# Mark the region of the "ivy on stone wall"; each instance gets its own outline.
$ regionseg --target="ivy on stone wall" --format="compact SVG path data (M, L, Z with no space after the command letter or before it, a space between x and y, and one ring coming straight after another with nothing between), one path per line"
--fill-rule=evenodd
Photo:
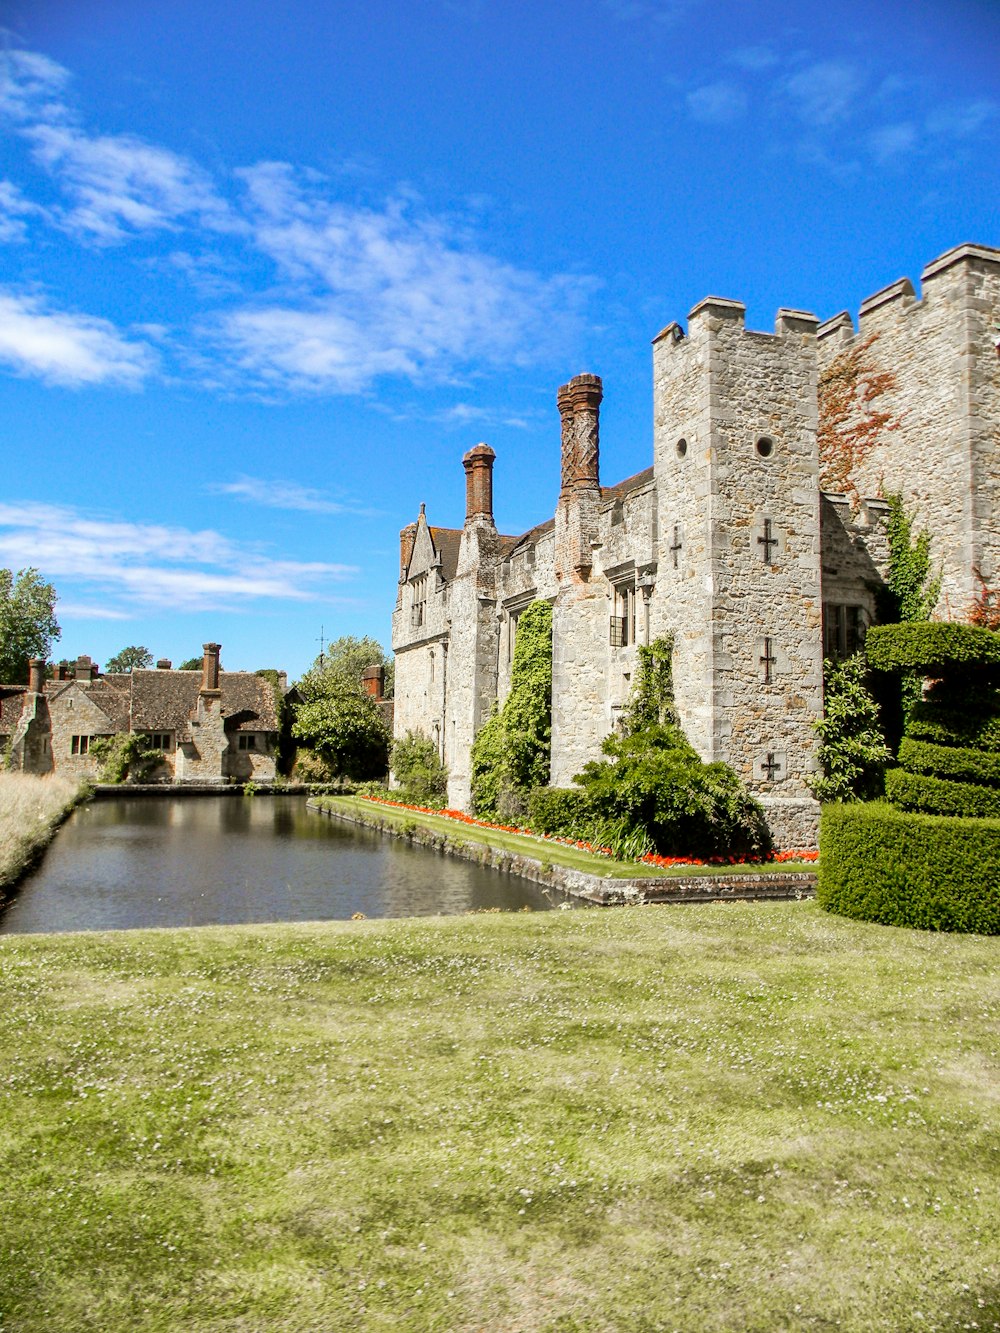
M858 471L868 455L887 433L898 430L901 424L899 417L878 403L878 399L896 387L896 377L890 372L879 370L870 354L873 345L880 336L876 333L838 354L820 375L818 386L819 417L818 434L821 489L848 495L854 507L861 503L856 481Z
M631 734L651 725L669 725L678 723L673 702L674 697L672 671L673 635L668 635L638 648L638 668L624 726L626 733Z
M818 757L824 774L809 781L814 794L821 801L851 801L873 799L883 793L885 767L892 757L881 728L880 710L867 685L867 667L863 653L859 653L841 662L828 661L824 662L824 716L813 725L820 738Z
M532 602L519 616L511 674L511 687L502 709L495 712L481 729L473 745L471 781L474 813L485 818L507 820L524 815L530 789L546 784L549 778L551 741L552 658L552 606L546 601Z

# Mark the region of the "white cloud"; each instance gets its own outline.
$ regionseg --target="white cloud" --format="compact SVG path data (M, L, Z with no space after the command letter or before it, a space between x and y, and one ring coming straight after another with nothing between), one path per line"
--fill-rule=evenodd
M49 383L72 387L104 383L135 387L155 368L155 355L147 343L127 341L109 321L88 315L48 310L40 297L0 291L0 364L5 364L21 375L37 377Z
M36 124L25 132L34 146L36 159L47 168L74 203L63 215L63 225L103 243L120 241L129 233L161 229L174 229L184 221L215 230L232 230L239 227L227 204L217 193L208 175L188 159L131 135L89 136L70 125Z
M292 561L273 557L212 530L199 531L90 517L71 507L29 502L21 504L0 504L0 565L38 567L59 586L84 590L83 605L98 592L106 595L101 603L109 613L127 615L130 607L164 606L176 610L225 609L261 599L308 601L320 598L330 600L330 586L356 575L356 567L339 564ZM108 605L107 594L118 600L119 605Z
M865 80L855 65L839 61L824 61L809 65L787 79L784 86L800 117L812 127L828 128L844 120L856 109L858 98Z
M58 603L58 613L60 621L78 620L87 621L97 620L118 621L130 620L131 616L127 611L111 608L105 605L67 602L60 599Z
M14 243L21 242L27 239L26 219L33 216L46 217L46 210L28 200L18 186L10 180L0 178L0 242Z
M244 370L269 383L301 389L359 392L381 375L448 379L472 361L525 363L573 324L575 306L590 285L585 279L546 278L486 255L455 229L421 211L410 201L395 198L380 209L356 207L326 197L316 176L304 183L287 163L265 163L239 173L246 184L254 245L273 260L286 286L279 299L265 300L222 317L215 329L218 338Z
M70 79L69 71L49 58L39 53L18 49L0 50L0 114L14 121L41 119L49 121L63 118L67 110L60 96Z
M206 488L212 493L228 495L244 501L276 509L327 514L344 514L369 515L378 512L355 504L335 500L323 491L288 480L269 480L242 475L232 482L211 484Z
M930 133L941 137L961 139L974 136L991 123L996 121L1000 108L997 103L988 99L981 99L965 103L956 103L940 107L928 116L927 127Z
M772 68L779 63L779 57L770 46L763 44L739 48L729 52L726 58L729 63L748 71L755 72L761 72Z
M695 119L710 124L728 124L742 117L747 110L747 99L742 89L729 82L721 81L711 84L702 86L688 94L686 100L690 112Z
M881 127L870 134L868 140L869 147L876 158L882 162L887 162L894 158L910 153L918 146L918 135L915 126L910 122L900 122Z

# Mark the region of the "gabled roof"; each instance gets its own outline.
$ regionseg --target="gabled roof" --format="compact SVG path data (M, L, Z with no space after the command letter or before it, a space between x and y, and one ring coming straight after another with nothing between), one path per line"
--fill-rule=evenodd
M440 556L441 563L440 567L442 576L449 581L453 579L457 571L462 530L427 526L437 555Z
M200 671L137 670L131 673L131 717L133 729L145 731L185 731L197 708L202 676ZM278 728L274 691L269 681L250 672L220 672L221 707L226 718L226 730L276 732Z

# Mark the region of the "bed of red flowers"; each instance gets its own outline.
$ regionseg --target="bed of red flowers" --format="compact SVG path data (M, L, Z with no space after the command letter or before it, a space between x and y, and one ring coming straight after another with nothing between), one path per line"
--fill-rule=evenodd
M612 858L613 854L610 848L596 846L583 840L537 832L527 828L499 824L477 818L458 810L436 809L364 794L361 799L377 804L382 804L418 813L440 816L485 829L540 838L579 849L595 855ZM718 856L706 858L661 856L650 852L640 858L639 862L660 868L715 865L746 865L797 862L816 862L819 852L812 850L791 849L772 853L767 857L743 858Z

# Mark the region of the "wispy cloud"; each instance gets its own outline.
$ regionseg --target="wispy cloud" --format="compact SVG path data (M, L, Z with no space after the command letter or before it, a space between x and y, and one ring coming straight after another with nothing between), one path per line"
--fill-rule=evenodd
M856 103L865 82L862 71L855 65L845 61L823 61L810 64L785 79L784 89L800 119L812 127L826 128L834 125L849 116Z
M69 125L37 124L26 131L38 160L56 179L73 204L61 214L62 225L70 230L83 232L102 243L119 242L131 233L161 229L175 229L184 222L213 230L235 230L240 225L206 173L184 157L130 135L90 136Z
M164 606L175 610L230 609L258 600L333 601L332 587L358 574L356 567L340 564L292 561L274 557L248 544L235 542L214 530L193 531L184 528L144 524L87 515L71 507L29 502L20 504L0 504L0 563L11 567L36 566L61 587L81 592L84 606L99 592L106 610L126 615L130 608Z
M48 215L46 210L27 199L18 186L10 180L0 179L0 242L9 243L18 243L27 240L27 220L32 217L44 217Z
M872 132L868 137L868 146L878 161L884 162L912 152L918 144L918 131L912 122L904 121L897 123L883 126Z
M741 118L747 110L747 97L743 90L735 84L727 81L721 81L699 87L688 94L686 100L691 115L696 119L708 124L724 124L731 123Z
M466 236L405 198L392 199L381 209L352 206L328 197L322 179L306 179L286 163L265 163L239 173L247 188L247 207L256 247L273 261L286 288L280 299L258 301L221 317L214 336L243 370L267 384L302 390L363 391L379 376L448 380L475 361L525 363L573 325L576 309L589 284L566 277L547 278L498 260L480 250Z
M66 107L62 97L71 77L68 70L41 53L15 48L0 50L0 114L14 122L38 120L49 122L61 119L66 116Z
M230 496L243 501L275 509L326 514L374 515L378 511L349 502L338 500L318 489L305 486L290 480L270 480L243 475L230 483L210 483L206 489L212 493Z
M124 621L132 618L129 612L99 604L89 604L64 601L60 599L58 603L58 613L60 621L71 621L75 620L86 621L102 620L109 621Z
M37 377L49 383L76 388L84 385L109 384L135 388L151 373L156 363L155 353L145 342L127 340L109 321L89 315L53 310L38 296L0 290L0 361L19 375Z

